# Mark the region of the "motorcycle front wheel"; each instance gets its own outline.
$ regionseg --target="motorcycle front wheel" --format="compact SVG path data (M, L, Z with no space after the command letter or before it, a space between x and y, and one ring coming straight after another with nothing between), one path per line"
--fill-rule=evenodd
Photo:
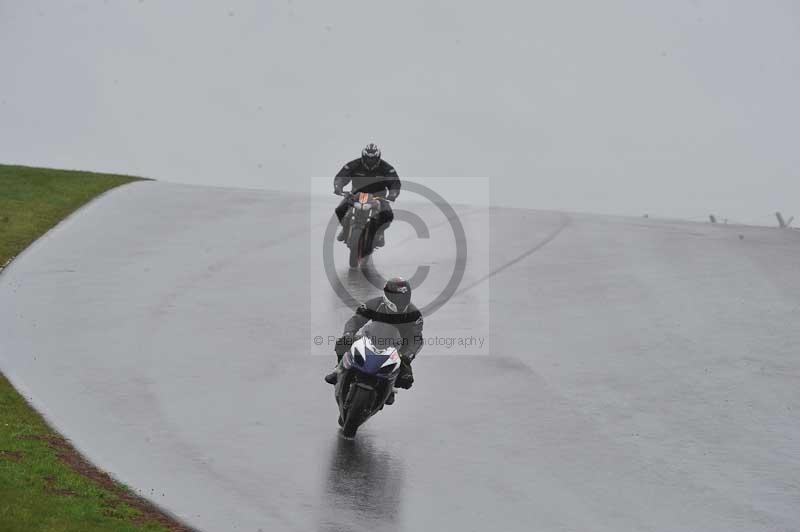
M352 397L342 428L343 435L348 438L353 438L361 425L369 415L373 400L374 390L369 390L364 388L358 387Z
M350 268L355 268L359 267L365 255L366 236L367 230L362 230L357 242L350 247L349 264Z

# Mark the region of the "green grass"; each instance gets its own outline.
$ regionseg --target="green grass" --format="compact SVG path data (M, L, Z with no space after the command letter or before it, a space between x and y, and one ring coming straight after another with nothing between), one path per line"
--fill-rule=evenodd
M126 176L14 166L0 165L0 267L65 217L102 192L137 179L133 177Z
M85 461L63 438L53 431L14 389L5 377L0 374L0 532L44 532L155 531L182 530L180 526ZM0 267L66 216L102 192L137 179L133 177L0 165Z

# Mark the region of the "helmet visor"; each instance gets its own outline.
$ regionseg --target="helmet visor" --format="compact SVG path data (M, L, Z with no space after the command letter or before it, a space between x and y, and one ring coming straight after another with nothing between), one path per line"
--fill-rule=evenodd
M410 294L396 293L386 291L384 294L384 301L389 309L393 312L404 312L410 304Z

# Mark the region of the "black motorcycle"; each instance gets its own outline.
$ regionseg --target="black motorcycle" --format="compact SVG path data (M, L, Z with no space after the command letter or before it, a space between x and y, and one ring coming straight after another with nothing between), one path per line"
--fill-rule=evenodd
M374 250L374 242L377 225L376 220L381 210L381 200L388 200L384 194L375 194L362 192L356 193L343 192L338 195L348 197L350 201L350 206L343 220L347 223L343 242L349 247L349 267L354 268L361 267Z

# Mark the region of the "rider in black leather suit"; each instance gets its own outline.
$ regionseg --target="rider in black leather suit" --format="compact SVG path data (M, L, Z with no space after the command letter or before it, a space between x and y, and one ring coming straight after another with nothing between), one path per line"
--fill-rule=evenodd
M363 149L361 158L348 162L334 178L334 190L336 194L341 194L345 186L351 182L351 192L385 193L387 200L381 200L381 209L376 221L377 226L375 235L376 247L383 245L384 233L394 218L389 202L396 200L400 193L402 185L395 169L388 163L382 159L380 149L374 144L370 143ZM334 211L343 227L338 239L343 241L346 231L343 220L350 205L350 197L345 197Z
M371 320L395 325L403 340L399 352L401 360L401 370L395 384L400 388L408 389L413 385L414 379L411 364L424 345L424 340L422 335L424 322L421 312L411 301L411 287L409 282L398 277L389 280L384 289L384 295L370 300L359 306L354 315L345 325L343 336L336 342L337 368L325 378L326 382L335 385L338 379L339 365L344 354L351 346L359 330Z

